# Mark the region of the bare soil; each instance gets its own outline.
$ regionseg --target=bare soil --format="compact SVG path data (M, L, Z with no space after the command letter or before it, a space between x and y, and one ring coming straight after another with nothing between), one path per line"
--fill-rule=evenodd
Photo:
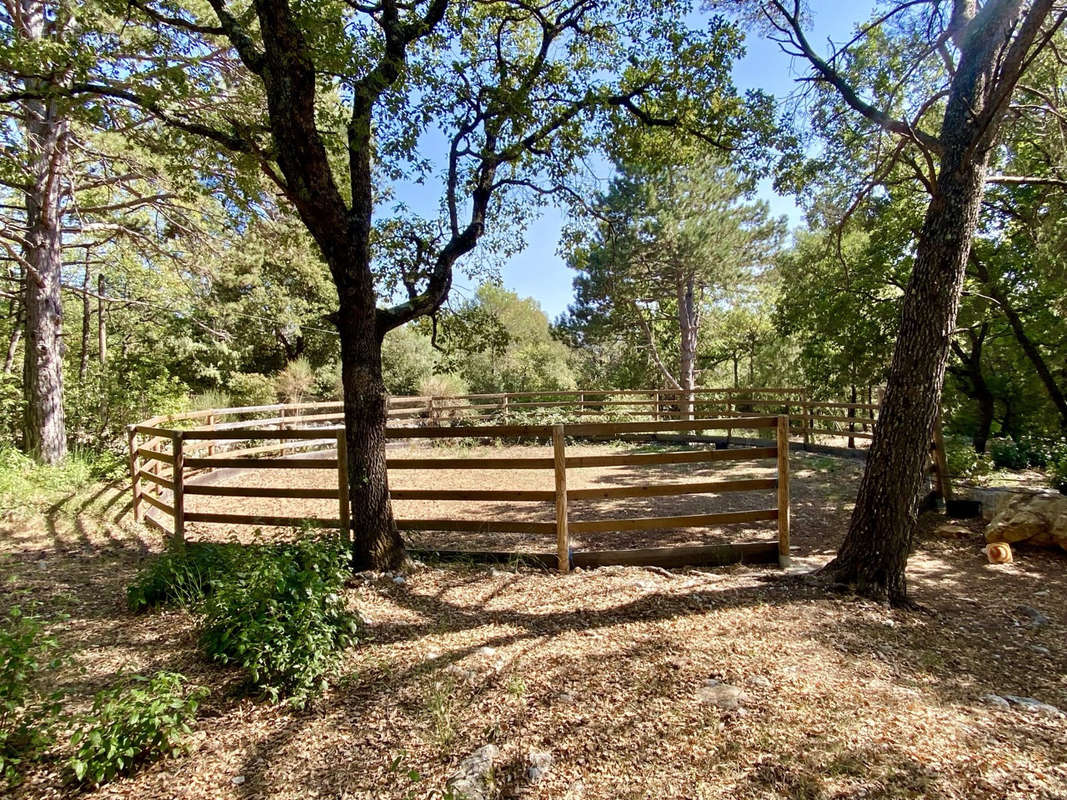
M670 571L611 567L561 576L548 571L416 564L401 583L389 575L357 576L347 598L368 623L366 641L346 654L338 680L322 699L301 713L233 693L234 672L206 664L197 651L195 618L178 610L134 616L125 609L124 589L141 564L162 546L158 536L127 519L128 496L104 487L95 497L75 496L9 516L0 523L0 605L38 599L77 664L61 677L75 708L84 706L93 692L134 674L173 669L212 689L187 755L148 766L84 798L441 798L460 759L488 742L501 748L492 781L496 797L559 798L1067 798L1067 718L998 706L983 698L991 693L1028 696L1067 710L1067 554L1017 548L1013 565L989 566L982 553L981 523L945 527L943 518L927 516L908 572L912 594L936 614L899 613L798 580L781 580L777 569L746 567ZM794 460L794 543L797 563L810 568L826 561L842 537L861 464L820 456L798 455ZM62 782L62 747L15 792L17 798L58 798L78 794ZM701 689L715 679L745 690L741 707L728 711L699 700ZM540 784L526 780L526 762L532 750L551 752L553 764ZM1041 611L1048 623L1034 627L1024 606ZM222 528L205 526L198 537L232 536ZM729 474L739 476L756 467L741 463Z

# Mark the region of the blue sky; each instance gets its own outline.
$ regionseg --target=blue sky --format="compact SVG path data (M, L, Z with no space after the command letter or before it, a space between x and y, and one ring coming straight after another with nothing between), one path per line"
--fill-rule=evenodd
M572 297L572 273L556 253L561 230L566 220L563 210L548 208L527 230L525 249L504 264L501 274L503 285L521 295L534 297L552 320L565 310ZM782 98L794 91L797 74L806 74L805 64L790 58L774 43L751 34L746 44L746 56L734 66L734 80L740 90L760 88ZM808 36L811 42L825 46L828 39L841 43L849 38L855 24L869 16L874 3L869 0L811 0L813 26ZM799 210L791 198L778 196L772 191L768 181L760 187L760 196L769 202L773 214L787 216L793 226L801 221ZM470 281L457 274L452 299L469 295L473 288ZM422 205L418 190L412 187L412 196L405 197L406 192L400 192L398 198L416 207Z

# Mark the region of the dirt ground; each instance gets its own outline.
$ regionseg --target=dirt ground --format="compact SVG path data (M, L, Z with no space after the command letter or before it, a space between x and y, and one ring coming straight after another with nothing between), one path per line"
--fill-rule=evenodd
M48 508L14 513L0 523L0 606L34 597L51 614L68 616L54 627L78 664L62 677L77 702L133 673L175 670L212 689L187 756L150 765L85 798L442 798L459 760L488 742L501 750L492 775L494 796L530 798L1045 798L1067 799L1067 718L995 704L986 695L1026 695L1067 710L1067 553L1017 549L1013 565L988 566L981 551L980 524L938 530L944 519L927 517L908 572L912 594L935 615L897 612L782 577L778 569L747 567L669 571L635 568L607 568L560 575L533 569L416 565L401 583L389 575L357 576L348 590L349 603L367 620L367 640L347 654L337 683L314 706L300 713L233 694L234 673L205 663L197 652L194 618L176 610L133 617L124 607L124 588L141 564L162 546L157 535L128 521L127 496L104 488L95 497L67 496ZM843 534L860 464L803 454L794 459L794 548L801 567L825 563ZM15 793L17 798L55 798L73 794L61 784L59 751ZM731 710L703 701L712 681L722 681L745 691L740 707ZM551 753L552 763L540 783L527 779L530 752ZM1039 611L1048 621L1035 627L1027 609Z
M844 519L841 502L849 497L849 489L862 471L862 461L797 452L792 455L792 510L795 529L805 552L812 544L802 539L824 537L827 526L838 527ZM742 492L608 500L570 500L569 521L699 514L776 508L775 489ZM568 469L568 490L578 489L776 477L775 458L753 460L647 466ZM707 528L572 534L572 550L608 550L776 539L776 521ZM390 471L391 488L553 490L555 473L550 469L478 469L406 470ZM393 508L398 519L465 519L485 521L491 526L493 520L555 521L554 501L489 502L395 500ZM406 537L413 546L426 549L555 552L555 534L488 532L408 532ZM235 471L218 476L217 485L262 487L333 488L337 484L334 470L276 470ZM552 457L550 446L473 446L469 447L419 447L390 450L390 458L513 458ZM240 514L337 517L335 500L281 500L270 498L240 498ZM567 447L568 456L656 451L654 446L635 447L616 444L572 444ZM233 499L191 495L186 498L186 512L234 512ZM217 524L188 523L188 538L247 537L249 530L229 529ZM268 535L288 535L284 529L266 529Z

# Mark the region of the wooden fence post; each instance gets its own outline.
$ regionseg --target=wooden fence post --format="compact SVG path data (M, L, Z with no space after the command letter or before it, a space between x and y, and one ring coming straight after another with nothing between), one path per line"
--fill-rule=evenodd
M215 430L216 418L214 414L210 414L207 418L207 424L210 430ZM209 458L215 454L215 445L213 440L209 442L207 449L207 454Z
M554 460L558 567L560 573L569 573L570 561L570 549L568 525L568 507L566 477L565 432L564 425L554 425L552 429L552 437Z
M132 498L132 511L135 522L141 522L143 518L140 506L141 504L141 496L139 462L136 450L136 432L133 426L128 426L128 433L129 457L129 467L131 476Z
M184 486L184 464L183 435L180 431L172 434L173 470L172 474L173 492L173 512L174 516L173 541L179 547L184 545L185 539Z
M810 431L809 424L812 413L810 403L810 393L806 390L802 393L801 412L801 421L803 437L803 446L805 451L810 450Z
M943 500L947 503L952 500L953 496L950 479L948 474L947 459L942 429L941 414L938 410L933 432L933 453L935 469L938 483L938 492Z
M788 567L790 563L790 501L789 448L789 416L779 416L777 425L778 507L778 531L779 563L782 568Z
M351 543L350 502L347 457L346 430L342 427L337 434L338 489L339 493L339 519L342 541L347 545Z

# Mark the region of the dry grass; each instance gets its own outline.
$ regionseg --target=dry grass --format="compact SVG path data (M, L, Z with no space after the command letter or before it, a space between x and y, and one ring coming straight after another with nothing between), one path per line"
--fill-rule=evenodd
M123 517L123 498L105 492L90 503L79 497L9 517L0 531L1 604L16 602L24 590L70 620L57 626L78 664L62 678L77 699L130 673L172 668L213 689L189 757L159 763L86 797L128 798L439 798L458 759L489 741L502 751L493 779L499 797L550 798L1067 798L1067 719L993 707L981 699L990 692L1032 696L1067 710L1067 556L1018 550L1014 565L987 566L978 536L942 537L929 519L909 572L915 598L936 611L936 616L902 614L846 597L829 596L804 581L779 581L775 570L744 568L667 572L634 568L610 568L561 576L533 570L416 566L402 585L383 575L356 579L349 600L369 622L370 639L348 654L340 682L310 710L298 713L234 696L232 675L199 659L191 617L178 611L133 617L124 609L124 586L159 541ZM810 455L795 460L795 544L803 564L824 562L843 531L857 466ZM698 690L710 678L743 687L748 698L739 710L725 711L697 701ZM40 768L16 796L42 798L65 796L56 762ZM530 750L549 750L555 761L543 782L531 786L523 777ZM1051 623L1032 629L1015 608L1023 603L1044 611Z

